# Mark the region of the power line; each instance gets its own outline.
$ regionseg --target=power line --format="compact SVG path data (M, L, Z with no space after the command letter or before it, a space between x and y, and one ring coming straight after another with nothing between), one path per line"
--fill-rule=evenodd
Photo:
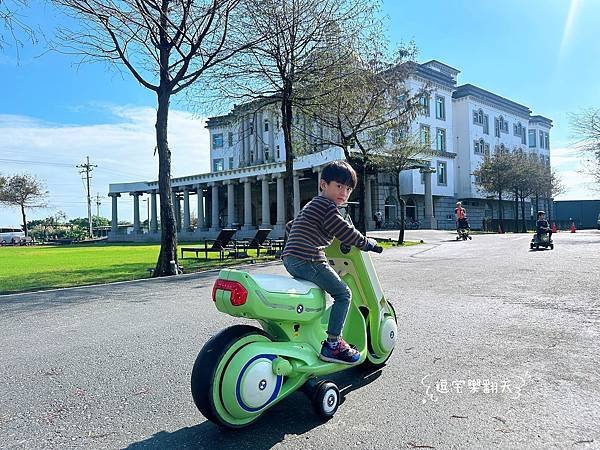
M0 162L12 163L14 164L37 165L42 166L65 167L72 167L71 164L64 163L43 161L23 160L12 159L0 158ZM117 169L107 168L98 168L98 170L129 176L140 178L143 178L147 175L142 175L138 173L126 172Z
M86 178L87 182L87 195L88 213L89 237L93 239L92 222L91 206L90 185L90 180L91 176L90 174L93 170L94 167L99 167L96 165L90 164L89 159L89 156L86 157L86 163L75 166L78 168L84 169L80 171L81 174L85 173Z

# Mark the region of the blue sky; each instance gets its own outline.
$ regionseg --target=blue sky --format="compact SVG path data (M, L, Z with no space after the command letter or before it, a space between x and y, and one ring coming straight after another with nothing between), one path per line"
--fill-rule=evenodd
M414 41L419 49L418 61L437 59L460 70L459 84L471 83L522 104L554 121L551 137L553 167L558 171L568 189L562 199L599 198L600 194L591 190L589 180L578 172L581 158L569 145L573 140L570 135L568 113L591 107L600 107L600 52L595 31L600 14L600 2L593 0L453 1L385 0L382 11L388 18L388 35L392 43ZM0 55L0 84L5 87L0 102L0 172L7 174L30 172L44 180L50 193L48 209L31 211L30 218L45 217L62 209L70 218L86 216L85 191L76 164L82 163L87 155L98 167L93 174L92 191L104 197L99 211L105 216L110 216L110 205L106 195L109 183L156 179L157 161L153 155L155 97L126 74L116 73L102 64L77 65L77 57L45 51L42 43L35 46L25 44L17 60L14 48L8 47ZM177 176L208 171L208 137L202 118L188 112L185 103L173 102L170 126L170 143L173 150L173 174ZM21 15L51 38L54 26L66 20L45 3L34 1ZM0 222L7 225L19 223L18 211L1 207ZM121 197L120 218L130 218L132 200Z

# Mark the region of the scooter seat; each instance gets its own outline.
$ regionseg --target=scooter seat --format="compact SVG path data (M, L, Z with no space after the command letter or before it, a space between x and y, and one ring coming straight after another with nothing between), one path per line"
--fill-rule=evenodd
M308 281L294 278L290 276L280 275L252 274L251 276L258 286L268 292L276 293L297 294L303 295L308 294L311 289L320 289L315 283Z

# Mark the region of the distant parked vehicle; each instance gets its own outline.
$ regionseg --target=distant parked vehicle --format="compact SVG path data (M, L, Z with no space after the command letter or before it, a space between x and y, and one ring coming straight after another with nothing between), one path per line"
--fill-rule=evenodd
M0 229L0 245L11 245L20 244L21 240L25 240L25 235L24 231L20 228L15 228L5 227Z

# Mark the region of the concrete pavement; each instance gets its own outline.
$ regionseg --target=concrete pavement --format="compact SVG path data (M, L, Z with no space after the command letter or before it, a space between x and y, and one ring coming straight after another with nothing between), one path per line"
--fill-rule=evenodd
M323 424L315 416L307 399L299 392L277 405L249 429L226 433L207 421L197 412L189 392L189 379L195 356L205 341L222 329L242 321L218 313L209 297L216 273L196 274L173 278L0 297L0 343L3 352L0 368L0 441L5 449L63 448L283 448L287 449L408 448L598 448L600 441L600 353L597 346L600 341L600 231L557 234L554 251L529 252L529 235L475 235L472 241L455 242L453 232L408 231L407 240L425 239L424 245L389 250L373 257L384 290L398 312L399 343L386 368L372 374L353 369L333 377L346 396L333 420ZM283 273L280 263L251 267L261 273Z

